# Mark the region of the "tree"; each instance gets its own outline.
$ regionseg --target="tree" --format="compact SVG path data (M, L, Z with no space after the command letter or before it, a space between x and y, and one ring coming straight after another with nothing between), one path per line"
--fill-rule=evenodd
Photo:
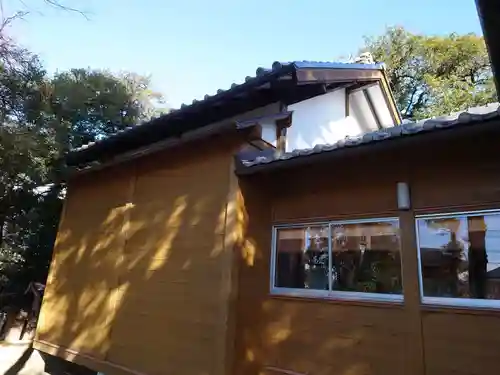
M70 149L91 142L148 119L159 111L158 106L163 103L162 95L152 90L150 78L127 72L117 74L95 69L74 69L48 77L37 56L18 46L14 40L8 36L7 30L14 20L25 17L31 9L16 12L6 17L0 0L0 122L0 309L10 311L14 316L22 308L31 309L34 293L25 293L34 285L45 284L62 208L62 197L66 191L64 183L67 172L63 158ZM68 7L56 0L39 1L67 11L80 11Z
M153 113L154 101L162 98L149 88L149 78L130 73L116 76L108 72L88 69L73 69L34 85L36 75L23 74L33 80L25 85L40 88L32 93L28 104L23 104L22 97L16 97L11 106L18 108L15 125L0 124L0 177L10 189L9 199L0 197L0 218L6 218L0 224L6 237L3 242L3 293L11 296L3 302L20 307L30 303L23 292L31 282L45 282L62 206L61 195L64 191L64 181L66 170L63 159L68 150L109 135L148 118ZM10 86L4 91L12 93L18 86ZM47 186L46 190L37 189L40 185Z
M400 27L394 27L386 30L384 34L376 37L366 38L362 52L370 52L377 62L382 62L386 64L391 89L393 90L399 109L405 118L413 120L437 116L496 101L495 89L490 66L489 58L483 38L474 34L459 35L454 33L444 36L428 36L414 34Z
M150 82L149 78L130 73L116 76L106 71L87 69L73 69L69 71L57 74L50 82L50 91L48 99L49 113L55 126L59 127L58 132L65 140L60 139L59 143L67 142L64 149L74 148L114 133L148 118L152 113L151 109L154 105L153 101L161 100L162 96L150 89Z
M136 73L130 72L122 72L118 77L120 78L120 82L125 86L127 92L130 96L135 107L139 114L139 120L147 120L152 117L168 111L168 110L165 106L165 100L162 94L151 89L151 76L142 76Z
M18 47L9 40L4 39L0 53L0 269L1 273L0 284L2 296L10 296L1 300L2 304L16 302L20 294L14 290L18 287L23 287L22 283L13 283L13 275L23 267L25 253L29 248L27 240L28 227L27 223L31 220L33 209L39 204L35 188L48 182L50 160L55 156L55 148L45 124L39 120L43 118L40 105L42 96L41 91L45 84L45 72L38 59L27 51Z
M109 72L89 69L75 69L48 77L36 57L9 41L0 52L0 298L0 308L8 305L15 308L29 307L31 295L23 293L32 282L45 282L61 211L66 169L63 160L66 153L70 149L106 136L147 119L154 113L155 103L162 99L161 95L150 89L150 79L133 73L114 75Z

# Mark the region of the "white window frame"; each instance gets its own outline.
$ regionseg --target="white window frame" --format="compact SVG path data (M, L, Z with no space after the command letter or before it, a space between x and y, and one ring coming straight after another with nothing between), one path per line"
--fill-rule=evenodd
M422 305L433 305L453 307L472 308L489 308L500 309L500 300L463 298L445 297L429 297L424 295L423 279L421 257L420 245L419 222L424 220L433 219L440 219L462 217L469 217L491 215L491 214L500 215L500 209L493 209L489 210L479 210L467 211L447 212L432 214L416 215L415 218L416 241L417 247L420 297Z
M385 302L396 303L402 303L404 300L404 294L392 294L342 291L332 290L332 240L331 236L332 230L332 226L339 225L346 225L385 222L396 222L399 229L400 227L399 217L382 217L380 218L375 218L351 220L324 221L274 225L272 229L271 259L270 266L270 295L301 297L321 298L325 299L349 301ZM277 239L277 233L279 229L304 228L309 226L328 226L329 275L329 290L322 290L306 289L275 287L276 273ZM402 253L400 245L401 278L403 279ZM399 240L402 238L399 234Z

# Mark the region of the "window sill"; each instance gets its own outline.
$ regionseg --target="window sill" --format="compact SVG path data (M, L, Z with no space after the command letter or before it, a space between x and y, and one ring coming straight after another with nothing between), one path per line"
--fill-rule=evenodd
M302 290L281 288L271 290L270 295L271 297L281 299L328 303L381 307L402 307L404 303L404 299L403 295L378 294L372 293L348 292L339 292L333 293L320 290Z
M440 311L464 313L478 313L482 314L487 313L500 314L500 300L487 300L469 299L457 298L435 297L422 297L422 310L427 311Z

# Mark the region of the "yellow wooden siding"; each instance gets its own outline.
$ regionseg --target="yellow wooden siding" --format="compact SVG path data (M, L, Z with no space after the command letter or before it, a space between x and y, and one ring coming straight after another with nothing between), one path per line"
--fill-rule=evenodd
M38 330L39 344L49 343L65 352L83 353L103 362L86 360L85 364L112 375L114 370L105 363L118 365L143 374L223 374L226 370L226 338L228 327L228 303L231 292L231 271L234 236L226 236L227 210L235 196L230 193L230 180L235 179L232 158L231 141L209 146L200 145L198 156L182 151L160 153L121 168L119 173L111 169L77 180L71 185L64 219L61 224ZM83 363L76 353L75 361Z
M500 358L498 354L498 334L500 327L498 316L492 316L477 314L462 314L451 311L447 312L437 311L423 313L423 326L426 363L426 374L432 375L449 374L467 374L474 375L489 374L500 366Z
M447 139L445 143L426 143L426 149L432 149L434 153L423 153L419 144L339 162L330 161L271 173L246 177L240 181L245 194L245 208L249 220L239 264L236 358L233 374L238 375L389 375L473 375L496 374L500 365L499 347L500 313L499 309L484 309L432 306L421 304L414 214L500 208L500 169L498 161L498 136L482 136L465 140ZM272 233L270 229L274 223L307 222L378 217L379 216L398 216L400 220L405 298L404 304L391 306L381 302L328 300L312 298L281 297L269 294L269 282ZM410 184L412 210L397 211L396 184L401 180Z
M229 373L232 367L235 289L234 247L241 236L241 217L237 215L238 183L234 174L233 155L242 143L241 135L227 134L156 153L122 165L78 177L71 182L64 217L61 223L34 347L112 375L131 373L138 374L174 374L216 375ZM275 103L224 121L231 124L236 120L274 113L280 109Z
M229 155L223 153L204 160L198 158L152 170L148 169L147 162L138 172L134 193L134 205L131 211L129 229L124 254L124 268L120 280L123 290L112 332L112 345L107 360L150 374L176 373L180 374L201 373L212 374L219 373L217 367L223 353L215 343L218 336L225 333L220 331L220 320L227 303L219 295L224 267L224 236L230 160Z
M358 215L363 206L383 213L395 208L391 176L383 176L373 184L376 195L372 196L367 188L361 196L357 187L359 177L353 173L348 181L345 173L341 181L335 179L335 175L328 175L331 179L322 178L320 184L311 184L312 178L320 173L308 166L312 169L273 175L249 177L239 182L244 196L244 209L248 220L239 265L237 318L237 333L235 343L235 361L233 375L278 375L282 374L335 375L359 375L412 374L412 344L418 333L413 328L403 305L372 304L364 302L328 301L318 299L271 296L269 292L270 257L272 236L271 228L274 222L296 221L313 217L326 217L335 213Z
M119 171L107 176L99 174L99 184L93 184L82 180L79 189L71 186L55 247L54 254L38 326L36 339L66 347L103 359L109 346L109 332L114 310L113 301L110 296L117 286L116 260L123 250L123 239L121 235L126 202L126 195L123 190L129 178L126 173ZM99 204L88 204L95 201Z

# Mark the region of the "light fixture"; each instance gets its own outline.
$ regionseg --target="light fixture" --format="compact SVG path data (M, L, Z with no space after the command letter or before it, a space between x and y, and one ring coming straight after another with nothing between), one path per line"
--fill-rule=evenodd
M397 197L398 209L403 210L407 210L411 208L411 205L409 188L408 184L404 182L398 182L397 185Z

